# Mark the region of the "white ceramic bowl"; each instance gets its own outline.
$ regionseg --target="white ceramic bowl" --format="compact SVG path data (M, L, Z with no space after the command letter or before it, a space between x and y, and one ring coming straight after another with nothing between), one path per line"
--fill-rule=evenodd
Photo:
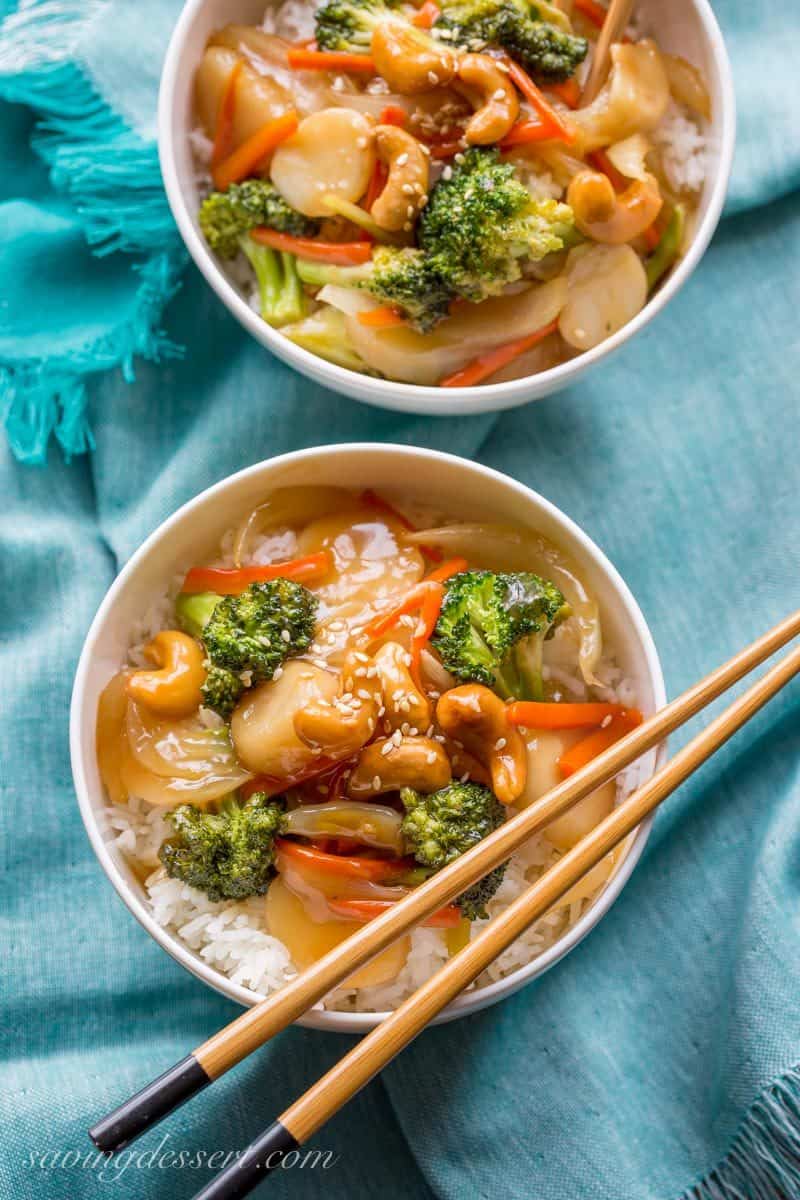
M682 287L697 266L717 226L728 184L735 139L735 103L729 62L723 40L708 0L673 0L669 5L656 0L640 0L639 8L644 11L663 49L681 53L701 68L710 88L714 118L710 129L707 178L699 203L695 235L688 251L671 276L632 321L600 345L570 361L530 377L486 386L450 389L413 385L368 377L332 364L297 346L266 324L250 307L240 290L228 279L202 237L196 219L199 201L188 134L193 125L192 102L194 73L211 32L230 22L260 23L268 0L188 0L171 38L164 65L160 89L158 121L161 168L171 208L185 244L203 275L234 316L263 346L309 377L339 392L383 408L427 415L467 414L501 410L525 404L567 386L646 326Z
M419 499L442 511L532 527L562 546L580 564L584 578L599 600L605 635L626 675L633 680L641 709L648 715L665 704L665 690L658 655L643 616L625 583L599 549L572 521L542 497L511 479L476 463L431 451L399 446L363 443L306 450L277 457L239 472L198 495L159 527L130 559L106 595L88 633L77 670L71 706L71 755L74 780L83 820L102 867L128 908L160 945L204 982L245 1006L253 1005L260 997L215 970L152 917L144 889L115 843L104 816L105 802L95 754L95 724L99 694L125 660L132 627L177 570L215 554L221 535L275 488L293 485L334 485L354 489L374 488ZM616 872L594 904L557 944L531 963L502 980L459 997L438 1019L445 1020L486 1007L510 994L543 973L586 936L618 896L645 847L650 821L640 826ZM383 1014L313 1012L299 1022L310 1027L353 1033L373 1028ZM645 771L653 771L658 757L652 753L645 762Z

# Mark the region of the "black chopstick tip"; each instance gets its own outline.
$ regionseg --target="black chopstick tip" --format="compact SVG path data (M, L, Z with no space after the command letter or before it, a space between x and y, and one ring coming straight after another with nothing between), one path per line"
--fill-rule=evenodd
M283 1160L289 1152L298 1148L299 1143L291 1132L278 1119L232 1163L211 1180L205 1188L197 1194L194 1200L242 1200L271 1172L280 1167Z
M209 1084L211 1080L198 1060L191 1053L98 1122L88 1132L88 1136L97 1148L105 1152L119 1151Z

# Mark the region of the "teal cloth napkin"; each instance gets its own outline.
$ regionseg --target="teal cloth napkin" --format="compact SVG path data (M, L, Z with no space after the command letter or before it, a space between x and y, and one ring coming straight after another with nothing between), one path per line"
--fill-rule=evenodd
M91 1121L234 1016L236 1009L174 964L132 920L101 874L78 818L68 760L66 707L82 639L106 587L142 538L184 500L232 470L300 445L368 438L444 448L500 468L540 490L588 530L628 579L654 631L672 696L797 605L800 552L797 403L800 116L794 79L800 21L794 5L728 1L718 6L736 69L742 130L728 215L697 275L652 327L577 387L512 414L436 421L371 410L320 389L271 359L234 324L193 269L161 317L182 265L152 172L152 89L175 3L67 5L51 0L12 15L0 39L0 143L5 170L0 175L0 357L10 439L0 477L3 716L0 733L4 961L0 1026L0 1197L93 1198L114 1191L146 1200L193 1196L225 1154L240 1148L344 1051L348 1039L297 1029L287 1031L111 1165L97 1162L84 1133ZM528 1200L793 1200L800 1195L800 693L794 684L660 812L646 855L613 911L576 951L536 984L486 1012L426 1033L313 1141L338 1156L333 1166L284 1171L268 1183L278 1196L453 1199L503 1195ZM122 222L110 188L116 167L122 202L140 171L142 227L120 252L93 258L85 236L117 246ZM13 458L41 459L51 429L72 452L86 445L91 425L96 450L68 465L57 451L42 472ZM176 345L185 357L142 362ZM58 55L45 27L59 15ZM114 366L129 367L139 357L132 386ZM101 94L116 103L115 119L99 104ZM88 129L101 129L95 160ZM32 110L47 119L34 133Z

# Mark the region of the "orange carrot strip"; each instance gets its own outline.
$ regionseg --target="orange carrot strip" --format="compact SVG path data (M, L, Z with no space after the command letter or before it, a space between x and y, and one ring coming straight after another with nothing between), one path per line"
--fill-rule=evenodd
M409 667L412 678L419 689L423 691L420 676L420 660L422 648L427 644L437 624L444 594L442 583L435 580L423 580L412 589L401 603L389 612L375 619L365 627L365 631L371 639L381 637L396 625L401 617L419 611L419 619L411 638L410 647L411 662Z
M299 47L288 49L287 58L289 67L293 69L326 70L348 73L363 73L372 75L376 74L374 63L370 56L352 53L312 50Z
M581 90L576 79L573 76L565 81L558 83L549 83L546 89L559 98L569 107L573 109L577 108L580 102Z
M574 7L598 28L602 28L607 16L607 9L594 0L574 0Z
M555 320L529 335L511 342L475 359L465 367L440 381L440 387L468 387L478 384L553 333L557 330L559 321Z
M337 243L299 237L277 231L264 226L259 226L251 230L251 235L255 241L279 251L293 253L298 257L338 265L357 265L368 261L371 257L373 246L371 242L363 241Z
M237 83L245 61L241 59L236 62L228 76L219 105L216 128L211 157L211 164L214 168L232 152L233 123L235 114Z
M565 729L588 728L601 725L608 718L613 719L624 715L635 719L633 723L638 724L642 721L641 713L634 709L627 709L622 704L595 702L580 703L576 702L553 702L515 701L508 706L506 713L509 723L530 728L549 729Z
M331 568L331 558L328 551L321 551L314 554L280 563L231 569L225 568L193 567L188 571L181 589L183 593L192 594L211 591L224 595L237 595L244 591L250 584L283 578L299 581L316 579L325 575Z
M467 570L469 565L467 559L460 557L455 557L445 562L439 567L430 572L426 579L427 581L444 582L453 576Z
M387 328L405 324L405 318L398 310L391 306L386 305L371 309L358 312L357 319L360 324L372 328Z
M529 102L545 123L550 123L554 130L552 136L569 144L575 140L576 133L573 129L569 128L560 115L547 101L543 94L530 77L519 64L510 59L506 59L510 79Z
M380 118L380 123L393 125L404 127L408 118L406 110L397 105L388 105L381 111Z
M239 182L252 174L270 151L293 134L299 123L298 114L292 109L264 125L212 169L212 177L216 188L223 191L233 183Z
M500 144L501 151L516 146L544 140L553 140L558 137L557 130L547 122L539 120L533 121L518 121L511 129Z
M595 758L641 723L643 719L641 713L636 710L628 710L613 718L608 725L596 730L567 750L559 759L559 769L562 777L566 778Z
M378 900L339 898L330 898L326 901L331 911L346 918L363 922L367 922L391 908L395 902L386 900ZM421 926L433 928L454 928L461 923L461 911L456 905L450 905L440 909L421 922Z
M382 859L357 856L347 857L325 853L312 846L302 845L284 838L275 838L275 845L278 853L294 861L301 869L303 865L327 873L346 877L380 881L401 875L414 865L412 859Z
M432 0L426 0L411 18L411 24L418 28L428 30L433 26L440 16L440 7Z

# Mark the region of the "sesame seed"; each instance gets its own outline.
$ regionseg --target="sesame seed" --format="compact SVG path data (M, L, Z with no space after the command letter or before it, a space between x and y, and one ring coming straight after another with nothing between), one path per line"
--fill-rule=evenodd
M602 719L600 727L603 728L607 728L610 724L612 720L612 716L609 714Z
M327 667L327 663L324 659L318 658L314 658L311 660L313 664L321 669L325 669Z
M496 740L495 746L495 750L500 751L504 749L507 744L507 738L501 737Z
M395 746L399 746L402 741L402 735L400 730L395 730L391 738Z
M273 675L273 680L277 680L280 679L284 672L284 668L279 666L276 669Z
M381 780L379 776L375 775L372 780L372 787L374 791L380 791L381 787Z
M365 678L367 675L367 668L361 666L355 669L354 674L357 678Z
M402 166L406 164L409 160L409 156L407 152L400 154L395 161L397 166Z
M442 174L442 178L447 181L451 180L453 173L452 168L449 164L444 167Z
M460 782L462 783L466 783L469 779L469 773L467 770L460 778Z
M356 139L356 144L359 149L365 149L368 143L368 139L364 136L361 136Z
M291 640L291 635L289 629L282 629L280 636L284 643L289 643Z
M432 86L436 87L439 83L439 78L437 74L433 71L429 71L427 77Z
M409 183L404 183L401 188L402 192L406 195L413 195L415 192L415 188Z
M492 99L496 101L502 101L505 97L505 92L503 88L499 88L492 94Z
M372 700L372 694L368 690L361 688L363 689L358 689L357 694L361 699L366 700Z
M414 205L409 204L407 207L406 213L409 218L413 217L415 210Z
M393 741L387 740L381 748L381 755L386 756L392 752L395 748Z
M353 656L359 663L369 664L369 657L365 654L359 651L355 651Z
M409 736L415 737L419 735L419 731L417 727L412 726L409 730Z

